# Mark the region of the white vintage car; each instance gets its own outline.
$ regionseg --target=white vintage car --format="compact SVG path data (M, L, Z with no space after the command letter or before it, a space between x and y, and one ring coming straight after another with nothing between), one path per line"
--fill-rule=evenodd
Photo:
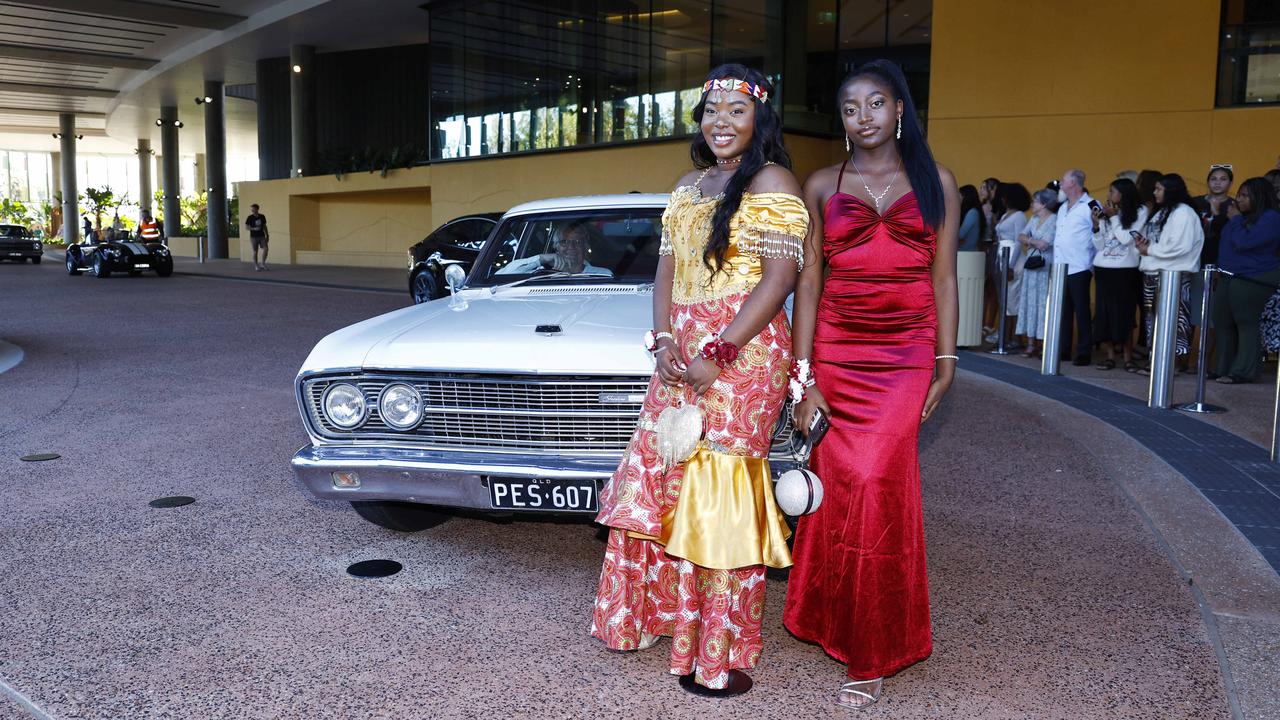
M381 315L332 333L317 344L298 373L296 387L300 410L310 441L291 460L295 473L317 497L346 500L367 520L392 529L411 531L431 526L446 518L438 506L492 511L597 512L600 486L612 475L634 429L655 363L642 342L649 327L665 193L554 199L523 204L508 211L491 234L469 274L455 266L449 276L452 296ZM774 470L785 469L790 428L780 422Z

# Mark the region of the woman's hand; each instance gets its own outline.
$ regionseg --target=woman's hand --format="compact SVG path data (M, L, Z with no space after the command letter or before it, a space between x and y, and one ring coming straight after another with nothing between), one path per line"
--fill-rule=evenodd
M815 410L820 408L830 419L832 410L817 386L807 388L803 401L792 407L792 416L794 424L801 434L807 438L809 433L809 429Z
M1235 218L1241 214L1235 202L1226 202L1226 213L1229 218Z
M1139 234L1133 236L1135 246L1140 255L1147 255L1147 250L1149 246L1149 241L1145 236L1139 233Z
M701 396L712 384L722 371L716 364L700 356L684 370L683 376L684 380L692 389L696 395Z
M682 357L680 356L677 344L669 338L660 339L656 356L657 370L661 381L670 386L680 386L683 381L683 375L687 368Z
M933 380L928 390L921 416L921 423L927 421L932 415L949 389L953 381L953 375L940 375Z
M1030 240L1027 234L1023 233L1018 235L1017 241L1024 246L1030 245Z

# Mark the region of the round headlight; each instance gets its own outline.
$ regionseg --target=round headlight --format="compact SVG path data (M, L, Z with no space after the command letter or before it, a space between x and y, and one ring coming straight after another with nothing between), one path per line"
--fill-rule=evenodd
M416 425L422 417L422 404L421 397L417 390L408 384L396 383L388 386L383 390L379 402L379 410L381 417L386 424L398 430L406 430Z
M356 427L364 421L366 413L366 402L363 394L357 386L347 383L336 383L328 388L325 392L322 403L326 417L335 425L343 429L351 429Z

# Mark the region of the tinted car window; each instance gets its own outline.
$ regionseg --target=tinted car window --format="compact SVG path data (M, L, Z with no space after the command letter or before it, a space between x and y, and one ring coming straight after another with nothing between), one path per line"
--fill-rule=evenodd
M4 226L0 226L0 236L19 238L26 238L31 237L31 232L24 226L6 225Z

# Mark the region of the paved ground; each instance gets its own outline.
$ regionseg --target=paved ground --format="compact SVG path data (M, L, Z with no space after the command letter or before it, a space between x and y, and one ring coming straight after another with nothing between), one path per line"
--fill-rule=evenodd
M772 581L766 612L766 650L752 693L729 702L687 697L665 673L666 643L641 654L610 654L585 633L603 545L590 523L460 519L412 536L369 526L342 504L310 500L291 477L286 460L303 441L291 380L313 342L331 329L407 303L405 296L198 277L72 278L47 265L0 265L0 311L4 338L26 350L25 362L0 376L0 485L7 502L0 523L0 684L54 718L637 717L828 717L841 669L817 649L791 639L779 624L786 580ZM1275 575L1186 482L1122 435L1054 403L966 373L940 414L925 430L922 452L936 647L933 658L887 682L887 696L868 717L993 718L1231 718L1233 698L1246 718L1275 717L1272 638L1259 632L1225 649L1231 673L1224 679L1216 630L1240 608L1279 607ZM352 561L386 556L405 563L404 573L380 581L356 581L342 571ZM146 501L179 492L199 500L176 510L152 510ZM1187 569L1204 572L1213 606L1209 624ZM51 463L21 463L17 456L46 450L63 454ZM0 699L0 717L25 717L18 704Z

